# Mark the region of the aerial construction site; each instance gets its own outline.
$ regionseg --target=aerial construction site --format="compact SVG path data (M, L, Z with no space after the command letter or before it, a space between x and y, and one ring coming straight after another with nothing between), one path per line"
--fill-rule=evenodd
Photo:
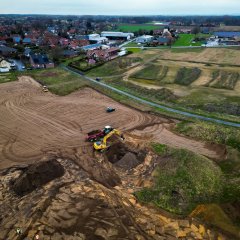
M90 88L84 88L69 95L61 97L44 90L39 83L30 77L22 76L17 82L1 84L0 89L0 189L1 193L0 226L0 239L142 239L224 239L224 233L216 230L191 217L177 217L169 213L158 211L154 205L146 206L138 200L135 193L153 184L153 176L155 167L161 162L165 164L168 157L159 157L148 144L153 142L179 149L184 148L211 159L218 159L225 156L225 148L216 144L208 144L185 137L176 133L172 130L178 120L163 117L134 109L121 104ZM172 194L178 198L181 193L176 190L172 189ZM112 107L116 111L108 111L107 107Z

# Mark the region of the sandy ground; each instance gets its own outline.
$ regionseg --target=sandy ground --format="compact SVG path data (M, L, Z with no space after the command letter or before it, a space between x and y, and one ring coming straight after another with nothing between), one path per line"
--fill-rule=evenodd
M217 149L212 149L204 143L191 140L175 134L168 130L173 121L148 114L132 109L120 104L105 96L91 89L86 88L64 97L60 97L49 93L44 93L41 88L35 81L28 77L21 77L18 82L0 84L0 169L5 168L20 163L30 163L38 160L46 154L60 150L67 149L80 148L85 149L92 148L91 143L84 142L87 132L96 129L101 129L108 124L125 132L130 132L144 139L146 134L151 137L147 139L148 142L153 140L176 147L185 148L212 158L216 158L220 157ZM109 114L104 111L107 106L115 107L118 111Z

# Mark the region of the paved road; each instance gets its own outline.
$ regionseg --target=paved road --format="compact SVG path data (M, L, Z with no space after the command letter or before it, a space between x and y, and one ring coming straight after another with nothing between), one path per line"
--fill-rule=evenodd
M229 126L237 127L240 128L240 123L236 123L222 120L216 118L206 117L200 115L179 110L169 107L164 106L160 104L154 103L150 101L145 100L118 89L104 83L100 82L97 81L91 78L86 76L79 71L68 67L62 66L62 68L75 74L80 75L87 80L88 80L104 87L112 90L113 91L126 96L133 99L150 106L155 107L156 107L163 110L181 115L188 117L206 121L211 122L217 123Z

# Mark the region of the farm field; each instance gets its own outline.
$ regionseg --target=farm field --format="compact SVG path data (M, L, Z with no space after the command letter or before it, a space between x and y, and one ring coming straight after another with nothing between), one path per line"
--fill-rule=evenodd
M233 121L239 122L239 104L240 100L239 95L240 90L239 71L239 59L238 50L230 49L167 49L165 50L156 49L144 50L135 53L128 56L142 59L137 64L130 67L117 74L112 73L118 72L118 65L113 66L110 70L112 75L108 75L104 65L95 69L87 75L96 77L104 71L104 81L132 94L160 103L169 104L175 107L179 107L187 109L191 112L195 112L205 115ZM221 54L222 59L218 59ZM237 64L231 64L232 61ZM107 67L109 63L105 65Z
M117 31L130 32L135 32L140 30L144 30L148 31L152 30L161 29L164 27L160 26L145 24L120 24L117 29Z
M159 50L158 54L160 58L165 59L194 62L205 63L214 63L224 65L235 65L240 66L240 52L239 48L229 49L220 48L214 49L210 48L204 49L206 48L201 48L199 49L181 49L163 50Z

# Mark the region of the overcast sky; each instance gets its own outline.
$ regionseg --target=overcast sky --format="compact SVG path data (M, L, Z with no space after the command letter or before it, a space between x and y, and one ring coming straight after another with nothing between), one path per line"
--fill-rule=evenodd
M170 15L168 14L177 15L216 15L229 14L240 15L240 0L167 0L0 0L0 13L5 14L15 13L32 14L59 14L82 15L154 15Z

